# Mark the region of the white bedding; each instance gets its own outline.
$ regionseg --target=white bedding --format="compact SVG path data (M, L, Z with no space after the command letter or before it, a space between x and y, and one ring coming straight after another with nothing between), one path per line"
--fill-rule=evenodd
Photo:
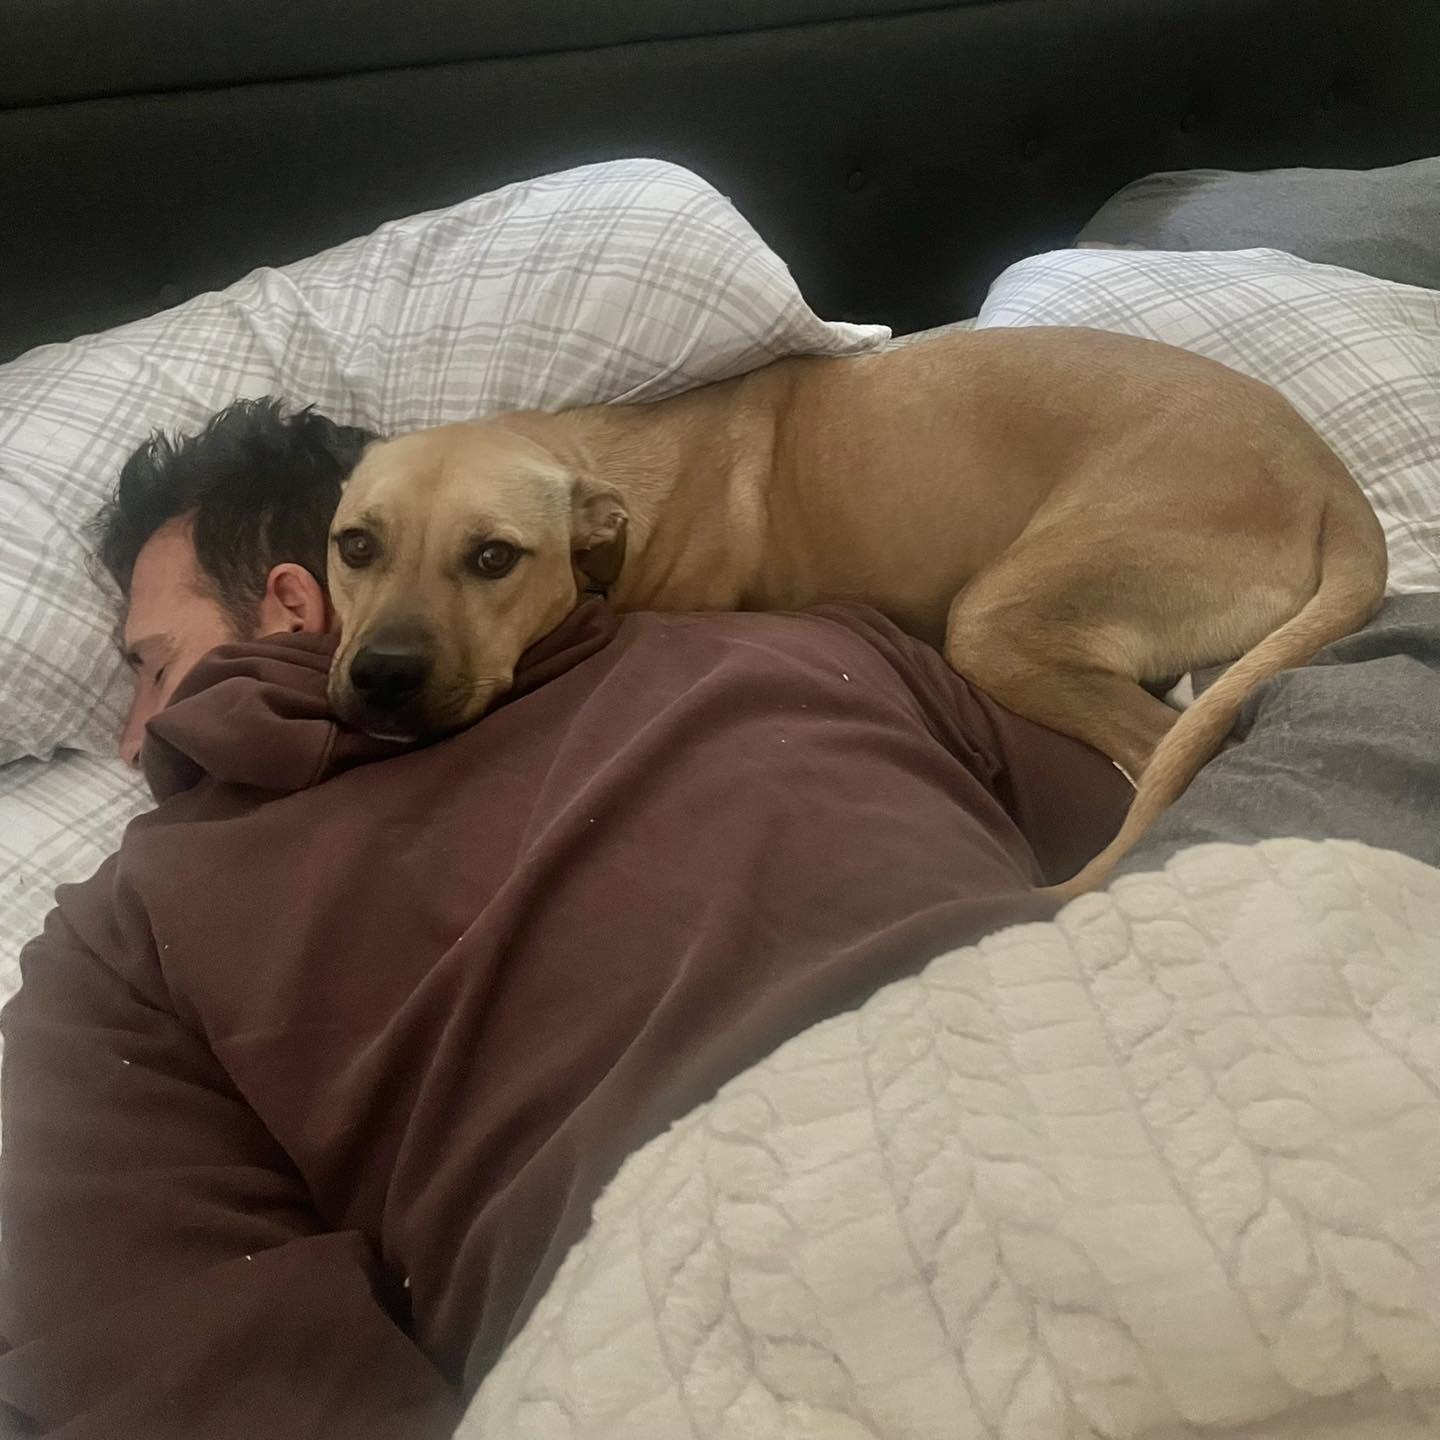
M151 805L150 797L138 775L119 761L75 752L62 752L48 762L28 758L0 766L0 1002L19 985L18 955L24 940L40 931L57 885L85 879L115 850L126 823Z
M458 1433L465 1440L744 1440L1194 1439L1418 1440L1440 1431L1440 872L1407 857L1349 842L1278 840L1252 847L1205 845L1070 906L1056 922L1000 932L797 1037L627 1162L539 1308L482 1387Z
M106 759L77 752L61 752L49 761L22 759L0 766L0 1005L13 994L20 984L19 954L26 940L40 931L58 885L86 879L116 848L127 822L150 806L150 797L138 775L117 759Z

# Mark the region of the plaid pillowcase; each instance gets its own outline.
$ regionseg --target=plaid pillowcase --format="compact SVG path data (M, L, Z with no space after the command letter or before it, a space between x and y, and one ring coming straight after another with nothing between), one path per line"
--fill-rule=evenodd
M1384 527L1390 556L1390 594L1440 589L1440 292L1390 282L1268 250L1185 253L1079 250L1042 255L1013 265L993 286L979 316L979 326L1064 325L1123 332L1164 341L1209 356L1280 390L1336 451L1366 491Z
M587 167L527 182L445 209L388 224L370 235L280 270L260 269L228 289L120 329L32 352L0 369L0 672L0 762L66 746L108 754L129 692L112 648L113 604L86 576L82 528L105 499L128 452L155 427L191 429L236 397L278 393L297 403L313 402L335 420L388 432L471 418L502 410L650 399L740 373L792 352L842 353L873 348L889 335L883 327L826 324L809 310L786 268L722 195L690 172L660 161L634 160Z

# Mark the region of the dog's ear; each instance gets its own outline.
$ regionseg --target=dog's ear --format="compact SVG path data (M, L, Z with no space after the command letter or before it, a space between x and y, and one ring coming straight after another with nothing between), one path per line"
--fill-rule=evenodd
M301 444L317 459L336 472L343 486L366 451L385 437L374 431L358 426L338 424L316 411L312 404L297 412L288 422L295 430ZM280 402L271 396L259 404L269 406L276 417L280 415Z
M604 586L613 585L621 573L625 557L628 514L621 498L616 492L585 479L576 482L572 492L572 553L575 566L587 578Z

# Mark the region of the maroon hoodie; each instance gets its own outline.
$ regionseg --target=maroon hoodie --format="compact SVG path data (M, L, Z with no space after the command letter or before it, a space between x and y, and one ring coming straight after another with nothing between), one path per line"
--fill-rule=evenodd
M589 603L528 656L512 696L469 731L409 752L338 728L324 700L331 637L278 639L212 653L152 725L145 767L160 801L87 884L62 887L44 934L23 952L23 989L5 1011L0 1400L38 1432L98 1440L293 1440L440 1437L537 1298L625 1155L796 1031L997 926L1053 913L1031 882L1070 871L1110 836L1130 792L1109 762L978 697L935 656L866 610L836 607L797 616L624 616Z

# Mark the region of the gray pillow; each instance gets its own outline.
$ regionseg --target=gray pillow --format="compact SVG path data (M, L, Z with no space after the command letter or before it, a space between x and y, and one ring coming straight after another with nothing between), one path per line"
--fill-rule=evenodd
M1077 238L1078 246L1186 251L1275 248L1313 262L1331 264L1394 281L1440 290L1440 159L1436 157L1369 171L1292 169L1245 173L1199 170L1155 174L1126 186L1102 207Z

